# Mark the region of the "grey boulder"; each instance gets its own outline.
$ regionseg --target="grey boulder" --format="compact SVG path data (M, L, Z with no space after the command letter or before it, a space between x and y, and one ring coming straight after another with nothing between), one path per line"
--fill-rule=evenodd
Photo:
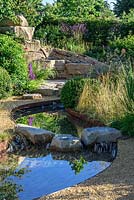
M22 135L32 142L34 144L38 144L40 143L47 144L51 142L53 137L54 137L55 134L50 131L43 129L30 126L22 124L17 124L15 128L15 132L18 134Z
M79 138L73 136L69 134L58 134L60 135L55 135L55 136L52 140L50 147L50 150L52 150L64 152L76 151L80 151L82 149L82 145Z
M120 131L114 128L108 127L94 127L90 128L85 128L82 133L81 138L81 140L86 146L91 145L97 143L105 142L108 143L112 142L116 142L118 138L120 138L122 135Z

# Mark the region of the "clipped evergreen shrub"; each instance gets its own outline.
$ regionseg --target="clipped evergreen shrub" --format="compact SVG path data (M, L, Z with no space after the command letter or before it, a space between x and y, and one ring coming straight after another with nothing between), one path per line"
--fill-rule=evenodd
M0 61L1 67L7 70L11 77L13 84L13 89L15 94L18 94L22 92L26 87L28 75L28 70L24 56L24 52L23 51L22 46L12 39L12 37L6 35L0 34Z
M66 83L62 89L61 94L61 101L65 107L66 108L75 108L78 102L80 96L83 90L85 82L86 79L80 78L76 78L72 79L66 82Z
M8 72L6 72L8 71L0 67L0 99L10 96L12 93L12 81L10 76Z

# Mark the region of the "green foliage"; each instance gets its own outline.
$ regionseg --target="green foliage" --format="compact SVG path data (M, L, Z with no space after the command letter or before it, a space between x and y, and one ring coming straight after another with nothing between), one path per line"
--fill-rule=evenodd
M58 0L52 5L47 5L45 9L46 18L51 17L49 16L58 17L76 17L80 18L81 17L85 18L89 16L90 15L94 15L98 16L100 13L104 11L105 5L104 1L102 0L96 0L98 1L90 0L67 0L69 1L63 0Z
M132 66L131 65L127 68L123 69L123 74L122 78L124 79L124 90L125 94L124 96L124 100L123 100L127 110L129 113L133 113L134 111L134 70Z
M80 172L83 168L84 170L84 165L87 164L87 160L86 162L85 159L81 156L79 160L76 159L68 164L72 165L71 166L72 170L76 171L75 172L75 174L81 173Z
M51 68L48 67L44 69L40 69L34 62L32 65L33 74L35 75L35 79L31 80L30 78L27 82L27 84L26 91L28 92L32 92L39 88L39 87L41 84L41 83L50 78L54 78L56 74L55 70Z
M65 41L64 40L66 41L66 34L62 33L62 32L59 25L55 26L53 24L47 25L45 27L41 25L39 29L39 26L35 33L35 37L39 38L39 39L43 40L44 43L48 45L52 45L53 47L62 48L63 48L63 45L65 44L61 44Z
M78 111L85 114L90 118L99 120L108 125L112 122L115 122L111 124L114 125L118 128L122 130L124 134L127 134L132 135L134 130L133 127L134 107L134 72L133 68L130 64L129 66L123 66L123 68L116 74L109 74L101 77L101 78L96 86L94 84L90 84L86 83L79 99L78 105L76 108Z
M134 114L132 113L133 114L128 114L125 116L116 121L112 122L111 125L113 127L121 130L124 135L133 136L134 136Z
M119 38L115 40L110 42L110 47L115 50L116 49L118 50L119 54L123 53L120 51L123 49L125 49L124 55L129 57L129 56L133 57L134 53L134 35L128 35L128 36L121 39Z
M41 113L39 113L37 114L24 117L22 117L16 121L18 122L17 123L29 124L29 119L33 118L32 119L32 126L36 126L37 127L46 129L51 131L57 134L70 134L76 135L77 133L77 131L73 124L70 122L66 115L57 113L53 114Z
M40 23L42 19L42 13L43 9L42 0L15 0L17 1L11 0L0 0L0 21L1 21L6 18L6 19L10 19L14 21L16 21L16 17L15 16L19 14L23 14L27 19L30 25L33 26L34 26Z
M6 72L8 71L0 67L0 99L3 98L10 96L12 93L12 81L10 76L8 72Z
M85 79L79 78L73 78L75 79L68 80L63 87L61 93L61 101L65 107L66 108L75 108L75 107L77 104L80 96L83 90L84 85L85 83Z
M134 22L134 9L130 9L129 13L128 14L124 13L123 13L122 17L123 21L130 22Z
M95 15L90 15L86 18L82 16L80 17L74 16L68 17L62 16L62 17L54 15L45 17L44 18L43 22L37 27L36 26L35 36L39 39L43 39L44 43L52 46L55 47L63 49L70 50L77 53L83 53L101 60L102 56L105 58L103 51L105 48L106 50L109 45L110 41L113 41L117 39L117 38L122 39L126 37L130 34L130 35L134 35L134 23L133 10L131 10L131 11L128 15L124 14L121 19L117 18L112 14L111 14L104 16L102 14L98 17L94 16ZM72 30L78 26L84 25L86 27L85 32L80 33L78 28L78 30L74 32ZM63 25L67 25L66 26L63 31Z
M132 0L127 1L129 0L116 0L116 3L114 5L114 11L117 16L121 16L123 13L124 12L128 14L130 10L130 9L134 8L134 1Z
M15 94L21 93L25 88L27 83L28 73L28 71L25 59L24 58L24 53L20 44L19 44L10 37L5 35L0 35L0 59L1 67L7 70L11 77L13 85L13 90Z

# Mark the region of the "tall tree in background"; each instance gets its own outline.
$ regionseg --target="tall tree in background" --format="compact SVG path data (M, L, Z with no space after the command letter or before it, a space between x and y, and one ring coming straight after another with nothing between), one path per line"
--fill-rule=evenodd
M127 15L129 13L130 9L134 8L134 0L116 0L116 2L114 6L114 11L117 16L121 16L123 13L124 11Z
M47 5L48 7L48 9L46 9L46 13L48 13L48 10L52 9L51 10L51 14L52 14L58 17L78 17L82 18L87 17L90 15L100 16L98 15L104 10L105 6L106 5L104 0L58 0L51 6L52 5ZM49 13L50 15L50 12Z

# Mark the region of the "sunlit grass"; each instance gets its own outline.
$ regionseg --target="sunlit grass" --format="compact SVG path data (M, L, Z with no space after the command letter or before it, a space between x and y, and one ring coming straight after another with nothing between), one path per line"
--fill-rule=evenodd
M84 89L80 97L79 102L77 108L77 110L83 113L85 113L91 118L99 119L100 120L107 124L126 116L126 114L130 113L134 113L134 75L131 66L129 70L124 69L116 76L112 76L108 74L106 76L102 76L98 86L97 90L94 90L93 86L88 83L86 84L85 85Z

